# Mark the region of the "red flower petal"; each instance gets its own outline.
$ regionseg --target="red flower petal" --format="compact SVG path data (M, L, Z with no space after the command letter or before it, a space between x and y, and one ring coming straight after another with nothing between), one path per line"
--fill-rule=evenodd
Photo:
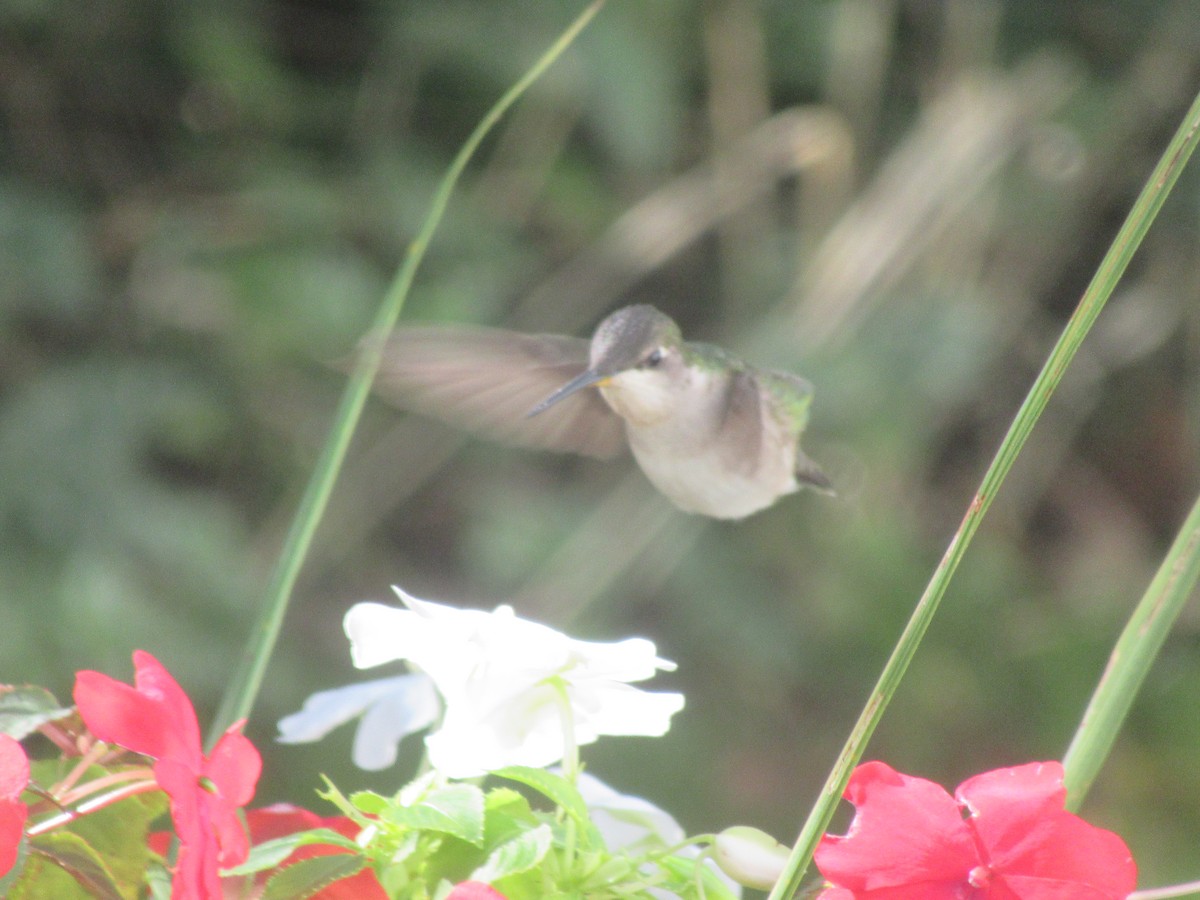
M958 897L955 892L942 893L943 889L964 884L969 872L980 862L969 830L964 822L958 805L943 788L932 782L898 773L879 761L858 766L851 778L844 796L857 807L855 817L846 836L823 836L813 859L827 880L860 896L865 892L920 886L921 898ZM880 893L878 897L915 897L919 895Z
M17 800L28 784L30 773L29 761L21 744L9 735L0 734L0 799Z
M171 759L157 762L154 768L156 780L171 799L171 815L180 844L172 886L172 900L221 900L222 894L218 872L221 852L217 834L212 827L207 806L202 795L209 793L199 786L196 775L188 766Z
M289 803L282 802L246 811L246 821L252 843L257 844L299 832L322 827L322 818L315 813Z
M160 701L166 713L171 730L177 737L179 755L194 752L199 754L201 745L201 734L194 708L188 696L173 677L157 659L146 651L136 650L133 654L135 669L135 685L140 692Z
M244 806L253 798L255 787L262 770L261 756L251 741L237 731L244 723L238 722L226 731L215 746L204 767L204 773L217 787L221 797L234 806Z
M26 805L20 801L8 799L0 799L0 876L6 874L16 862L28 812Z
M322 818L307 810L289 804L281 803L247 812L247 822L253 842L257 843L302 831L325 827L352 838L359 832L359 826L347 817ZM312 896L311 900L388 900L388 896L370 869L366 869L353 876L334 882ZM324 844L310 844L298 848L285 860L284 865L316 856L347 853L343 848Z
M191 701L163 666L149 653L134 651L135 687L93 671L77 672L74 696L79 712L90 730L100 739L158 759L170 757L186 761L199 767L202 757L199 728Z
M824 836L816 854L816 863L833 887L821 893L821 900L924 900L976 897L991 900L1123 900L1136 886L1136 868L1125 844L1117 835L1096 827L1065 810L1062 766L1052 761L996 770L965 780L956 793L961 805L932 783L899 774L877 762L856 768L845 796L856 805L856 816L846 836Z
M1031 841L1030 826L1063 809L1066 794L1061 763L1047 762L992 770L964 781L955 792L956 799L971 811L973 827L993 853L998 847L1015 848Z
M83 719L97 737L155 758L155 779L171 800L171 815L180 844L172 890L173 900L220 900L222 893L218 869L243 863L249 853L249 841L237 810L252 798L262 766L260 752L239 732L242 722L231 727L218 742L209 759L203 754L198 723L190 700L169 672L150 654L137 650L133 656L136 672L134 688L96 672L77 672L75 698Z
M6 874L16 862L28 814L27 805L18 799L29 782L30 770L29 761L20 743L9 735L0 734L0 876Z
M981 839L994 872L1009 886L1023 885L1020 895L1051 898L1072 885L1077 892L1091 889L1094 893L1076 893L1078 897L1123 898L1136 886L1136 866L1127 847L1118 835L1090 824L1064 809L1066 795L1061 764L1054 761L995 770L965 781L955 793L974 812L969 822Z

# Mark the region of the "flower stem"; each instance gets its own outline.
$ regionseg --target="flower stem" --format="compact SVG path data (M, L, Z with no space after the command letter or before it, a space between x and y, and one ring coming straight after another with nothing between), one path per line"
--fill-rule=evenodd
M68 774L55 786L53 792L58 795L68 792L86 773L89 768L100 760L110 749L105 743L97 741L84 752Z
M437 187L426 219L410 246L366 336L335 415L334 422L294 518L269 583L259 619L251 633L241 659L210 730L208 738L210 748L231 723L249 716L278 637L295 582L324 512L382 358L384 341L399 317L417 269L440 222L454 188L485 136L525 91L557 60L604 4L604 0L593 0L537 61L489 110L466 140Z
M1187 883L1159 888L1136 891L1128 895L1127 900L1169 900L1173 898L1200 895L1200 880Z
M48 819L40 821L26 830L27 836L35 836L65 825L83 816L134 795L159 790L159 784L151 777L128 784L101 796L93 798L80 804L73 809L66 810Z
M1198 497L1176 538L1118 640L1064 759L1064 783L1068 792L1067 808L1078 809L1105 759L1144 679L1172 626L1200 578L1200 501Z
M560 678L554 678L549 681L557 696L563 734L564 750L562 764L564 777L573 785L577 785L580 768L579 748L576 735L574 711L565 685Z
M76 803L86 797L119 784L138 781L155 782L153 771L148 765L131 769L112 773L85 783L79 787L55 793L56 802L62 806L68 806Z
M926 632L952 576L1000 486L1082 342L1104 306L1200 138L1200 99L1198 95L1132 208L1015 417L945 553L882 672L829 775L795 843L783 874L770 893L767 900L782 900L796 893L817 845L833 815L853 769L859 760Z

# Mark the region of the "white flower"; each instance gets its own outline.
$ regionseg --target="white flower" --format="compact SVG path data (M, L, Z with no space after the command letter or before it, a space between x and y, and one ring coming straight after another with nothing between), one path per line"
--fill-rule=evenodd
M436 721L441 709L440 701L430 679L422 673L413 673L315 693L306 700L301 710L278 721L280 743L302 743L318 740L337 727L361 715L353 746L352 757L356 765L367 770L385 769L396 762L398 743L406 736L428 727Z
M461 609L416 599L395 588L407 610L374 603L358 603L347 613L344 623L356 667L364 668L403 659L430 676L446 706L441 727L425 739L431 765L450 778L474 777L509 765L544 767L562 759L573 741L577 745L593 742L601 735L659 736L668 730L671 716L684 706L679 693L648 693L629 685L675 665L657 657L653 642L638 638L611 643L576 641L546 626L517 617L508 605L491 612Z
M597 777L582 771L576 778L575 785L588 808L591 818L611 850L641 851L668 847L682 843L686 836L684 829L670 814L642 797L622 794Z
M677 846L685 840L685 831L672 815L642 797L622 794L598 778L586 772L577 775L575 785L588 808L591 820L599 831L609 849L615 852L622 851L634 855ZM704 863L722 880L732 896L742 896L741 886L717 867L711 858ZM695 858L700 854L697 846L689 845L677 851L676 855L687 858ZM666 899L677 895L652 887L648 892L655 897Z

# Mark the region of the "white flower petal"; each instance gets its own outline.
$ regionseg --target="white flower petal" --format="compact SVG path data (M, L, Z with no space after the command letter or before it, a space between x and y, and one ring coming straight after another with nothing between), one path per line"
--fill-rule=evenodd
M631 638L617 642L607 643L572 640L572 647L585 671L596 676L627 682L646 680L654 675L657 670L674 671L677 664L656 656L656 649L654 643L644 638Z
M599 830L609 848L615 851L626 849L643 849L650 845L670 847L681 842L686 836L685 831L671 815L642 797L622 794L591 774L584 772L577 775L576 786L590 811L592 820Z
M357 717L380 698L403 690L415 677L406 675L356 684L315 693L305 700L301 710L283 718L277 724L280 734L277 740L281 743L301 743L319 740L335 728Z
M577 740L580 744L593 742L598 735L661 736L669 730L671 717L685 706L683 694L672 692L648 692L626 685L617 683L606 685L588 697L593 703L581 709L584 698L580 697L576 705L578 713L576 718Z
M561 760L569 743L588 744L603 734L661 736L669 727L671 716L684 706L681 694L647 693L628 684L650 678L657 670L674 668L674 664L657 657L653 642L638 637L616 642L578 642L549 627L516 616L511 607L502 606L493 611L467 610L415 598L395 588L404 610L365 602L349 610L344 622L356 666L365 667L401 659L430 676L444 702L446 713L441 727L425 740L432 765L451 778L473 777L508 765L545 766ZM395 744L386 714L373 713L363 745L376 751L370 758L373 766L389 765L394 760ZM569 741L565 730L568 724L575 730Z
M677 845L685 839L685 831L670 814L641 797L621 794L596 777L584 772L577 776L576 785L588 808L592 822L596 825L610 850L614 852L628 851L631 855ZM742 897L741 887L717 867L713 860L705 860L705 865L724 882L734 896ZM670 900L678 895L656 888L651 888L646 892L653 897ZM675 855L686 858L695 858L700 850L694 845L688 845Z
M366 710L356 731L352 753L353 762L363 770L375 771L387 768L395 763L400 741L409 735L427 728L435 722L441 710L441 703L431 680L422 673L402 677L407 680L404 691L397 691L384 696Z
M337 727L357 717L362 717L354 739L353 760L361 769L376 770L388 767L395 762L399 742L408 735L427 728L435 722L441 710L441 703L431 680L424 673L415 673L314 693L305 702L302 710L286 717L278 723L280 743L300 743L318 740Z
M347 612L343 621L344 630L351 643L352 661L357 668L368 668L394 660L407 658L413 636L412 624L417 618L413 613L377 603L357 603Z

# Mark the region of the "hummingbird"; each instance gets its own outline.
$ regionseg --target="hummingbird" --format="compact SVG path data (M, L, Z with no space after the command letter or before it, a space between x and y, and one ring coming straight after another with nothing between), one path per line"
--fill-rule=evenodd
M813 387L792 373L755 368L717 346L684 341L678 324L651 305L628 305L602 320L591 339L463 326L413 326L397 329L387 340L375 389L382 398L402 408L426 414L493 440L514 445L611 459L629 449L649 481L679 509L719 519L742 519L806 485L832 494L831 481L798 446L808 418Z

